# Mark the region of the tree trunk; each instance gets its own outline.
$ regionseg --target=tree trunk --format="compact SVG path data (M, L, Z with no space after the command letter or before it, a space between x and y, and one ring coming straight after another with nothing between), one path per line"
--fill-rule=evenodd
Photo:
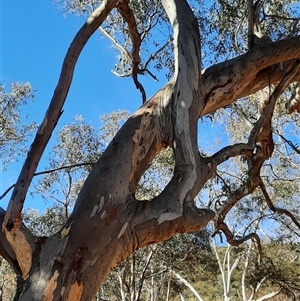
M32 245L26 244L32 251L20 271L24 280L19 298L23 301L78 300L92 300L108 273L137 249L151 243L163 241L176 234L198 230L204 227L214 216L213 211L196 209L193 199L211 175L211 168L198 152L197 139L197 125L199 114L204 107L200 76L200 47L198 25L188 5L183 1L162 1L174 29L175 76L173 80L137 111L125 124L112 141L89 175L79 195L73 211L65 227L55 236L44 239L36 239ZM159 196L149 201L136 201L134 194L139 180L154 157L166 146L172 146L175 154L175 172L170 182ZM12 229L21 237L22 233L13 225ZM15 214L12 208L9 216ZM7 235L11 243L12 236Z
M91 16L77 34L69 49L63 64L61 75L46 115L33 143L14 189L7 211L0 210L0 220L3 228L0 234L0 254L13 266L18 278L18 292L15 300L25 301L76 300L85 301L92 300L108 273L137 249L152 243L163 241L178 233L185 233L199 230L215 217L213 211L197 208L194 204L195 197L214 173L217 165L233 156L240 155L244 150L251 151L255 148L254 143L236 145L225 148L210 158L205 158L199 155L197 126L199 117L232 103L238 98L255 92L268 85L276 83L282 78L282 70L278 68L277 64L284 61L284 71L294 71L292 78L299 80L299 70L292 70L294 63L300 56L300 36L271 44L272 47L262 45L237 58L212 67L205 71L201 79L201 63L200 38L197 21L185 0L161 0L173 28L175 72L172 80L137 111L124 125L114 138L87 178L77 200L73 211L64 228L57 234L49 238L35 237L22 225L22 210L27 191L43 151L62 112L62 107L70 86L76 62L82 49L90 37L106 18L109 12L120 4L118 0L104 0L99 8ZM134 196L139 180L155 156L166 146L170 146L174 149L175 165L174 175L161 194L151 200L138 201ZM272 68L272 73L265 77L267 68Z
M199 301L204 301L196 290L192 285L190 282L189 282L184 278L173 270L169 270L171 269L168 270L182 283L194 294L195 298Z

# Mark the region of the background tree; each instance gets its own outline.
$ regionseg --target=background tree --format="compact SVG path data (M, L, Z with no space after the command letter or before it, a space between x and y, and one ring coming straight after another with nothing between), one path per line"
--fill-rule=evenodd
M241 36L235 35L238 47L228 48L229 56L226 55L224 44L215 39L220 30L211 30L210 40L203 41L203 52L225 61L201 71L201 66L207 67L201 60L199 25L210 30L208 15L202 21L199 16L213 8L199 6L201 11L193 11L187 2L182 0L161 1L162 6L146 1L146 6L137 1L124 1L106 0L97 9L94 2L69 1L68 5L84 13L92 11L86 22L78 32L69 48L64 61L59 81L44 119L38 130L12 194L7 210L1 210L2 231L0 235L1 245L0 253L13 267L19 279L17 297L21 300L91 300L111 269L127 258L138 248L165 240L176 234L201 230L215 216L215 235L222 230L230 244L237 245L252 237L261 249L257 233L250 232L250 227L239 237L229 230L227 217L232 209L237 207L253 193L260 193L264 201L275 215L287 215L296 226L293 230L296 235L299 227L298 217L286 208L279 208L284 203L273 204L263 171L273 156L275 145L272 132L279 97L285 90L289 98L285 106L290 114L299 110L298 92L288 85L299 82L299 38L293 27L272 27L273 22L269 22L272 36L266 39L267 32L263 27L266 15L272 17L272 2L262 6L260 1L248 1L246 10L244 5L234 7L225 1L219 2L217 8L230 13L230 25L241 16L248 14L248 18L241 18ZM46 238L33 236L22 223L22 211L28 188L35 173L37 165L59 117L70 86L75 65L81 51L90 37L101 25L107 34L125 49L115 70L121 75L130 75L141 92L145 103L145 92L137 76L150 70L141 58L140 52L144 42L151 38L150 30L163 29L167 41L150 58L160 60L161 49L174 51L174 58L165 62L170 65L169 74L172 78L167 84L126 121L93 167L85 181L76 200L73 211L60 231ZM199 118L233 104L239 99L247 104L245 97L259 91L258 106L249 107L249 112L257 112L247 138L211 154L199 152L197 124ZM172 147L174 155L174 171L169 182L157 196L149 199L138 199L135 195L141 178L152 161L167 146ZM196 206L194 199L216 173L220 164L235 157L243 158L242 175L237 170L237 176L241 180L229 185L223 180L228 189L221 199L214 199L209 208L201 209ZM293 22L298 22L293 3L289 2L288 8L280 7ZM297 155L299 150L291 138L286 142ZM173 32L172 46L168 48L171 30L171 24ZM285 35L279 35L278 28L285 30ZM243 48L242 54L234 51ZM275 41L286 36L291 38ZM192 2L196 8L200 3ZM248 45L247 52L243 45Z
M4 168L6 168L9 162L15 160L26 151L25 143L28 139L30 134L37 128L36 123L26 123L26 116L21 117L20 112L22 106L26 105L27 101L33 99L33 92L29 83L21 84L23 83L12 83L10 86L10 92L7 91L4 85L0 84L0 158Z
M247 249L241 248L233 252L232 247L228 246L225 253L224 248L213 245L214 253L209 246L208 233L203 231L192 235L178 236L167 242L139 250L110 274L97 295L96 300L138 300L142 298L146 300L174 300L179 298L179 294L193 300L199 296L199 300L222 300L222 282L225 288L224 295L232 300L248 300L247 296L254 296L267 300L279 294L283 295L288 294L297 296L298 283L297 276L293 272L298 261L297 254L288 246L287 241L277 243L276 253L268 251L273 247L264 244L264 256L263 263L259 263L258 253L250 244ZM100 117L101 124L99 130L95 130L91 124L87 124L81 116L77 116L72 124L65 125L57 134L58 139L49 155L49 166L40 175L38 183L32 193L41 194L50 206L42 215L32 208L26 211L23 219L32 233L39 236L55 234L66 221L72 209L74 197L80 189L84 178L99 156L100 150L116 133L129 113L120 111L105 115ZM167 149L160 154L151 164L141 180L136 194L140 199L156 196L171 177L173 170L173 158L171 150ZM274 265L278 253L285 249L286 253L279 258L288 259ZM6 278L12 278L12 273L4 268ZM12 295L15 290L14 285L7 288ZM76 151L68 155L68 150L75 147ZM237 227L241 223L236 219L235 223ZM235 211L230 219L238 215ZM266 287L266 283L270 283L270 288ZM280 236L274 238L280 241ZM278 283L272 292L274 284ZM218 268L223 276L219 275Z

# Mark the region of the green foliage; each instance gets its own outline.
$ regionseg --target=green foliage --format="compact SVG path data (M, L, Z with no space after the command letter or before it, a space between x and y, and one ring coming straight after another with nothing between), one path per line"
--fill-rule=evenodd
M291 300L299 298L300 294L300 260L299 245L292 243L279 243L275 241L273 242L264 244L263 248L264 256L260 263L257 259L257 254L252 252L249 265L247 269L247 273L246 284L251 288L255 287L258 283L263 282L260 293L269 291L275 288L282 288L281 296L287 296Z
M6 91L5 86L0 84L0 156L4 168L6 169L9 162L16 160L18 156L23 155L27 149L25 145L29 136L37 127L36 123L26 123L27 116L21 116L21 107L27 104L27 101L33 99L33 93L32 88L29 83L22 84L20 83L12 83L10 86L10 92Z
M55 204L55 205L46 209L42 214L37 210L30 208L24 212L23 216L23 220L26 225L33 235L38 236L49 236L53 235L62 229L67 220L69 214L67 206L62 206L59 204Z
M190 0L189 2L198 21L201 37L203 65L204 68L215 63L234 57L248 49L248 1L238 1L224 0L214 1ZM141 54L140 70L145 70L139 74L146 74L152 67L156 72L163 71L169 79L173 72L172 44L171 46L172 33L168 21L159 1L151 0L144 1L135 0L129 2L136 20L137 28L141 38ZM299 4L297 0L289 0L284 2L273 0L266 0L260 12L260 22L263 29L263 33L271 37L273 41L299 34ZM109 37L118 53L115 68L116 76L131 76L133 62L131 56L132 46L129 30L118 10L114 10L103 27ZM87 15L98 7L101 1L86 0L82 1L74 0L56 0L62 10L70 14Z
M194 11L199 21L203 48L202 51L203 63L205 67L234 57L245 52L248 48L248 1L233 1L229 0L207 1L196 0L191 2L195 7ZM274 41L299 34L299 2L295 0L289 0L284 2L273 0L263 1L263 6L260 11L260 16L259 21L265 35L269 36ZM252 1L257 3L262 1Z
M0 300L10 301L14 300L14 298L16 287L16 281L15 276L11 267L1 256L0 258Z

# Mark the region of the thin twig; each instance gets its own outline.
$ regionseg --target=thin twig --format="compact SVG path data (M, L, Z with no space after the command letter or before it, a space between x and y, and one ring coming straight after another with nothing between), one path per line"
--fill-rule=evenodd
M299 149L289 140L284 137L284 136L277 132L274 132L285 141L296 153L300 154L300 149Z
M92 166L96 163L92 162L88 162L84 163L75 164L71 165L63 166L53 169L44 171L35 173L33 177L45 174L48 174L53 172L70 168L86 166ZM6 190L0 197L0 200L2 200L12 188L14 188L16 184L14 183L8 188Z
M259 185L264 196L267 204L270 209L271 210L276 213L280 214L284 214L291 218L292 220L299 229L300 229L300 224L295 217L289 210L281 208L275 207L272 202L269 196L265 186L261 178L260 177L260 181Z

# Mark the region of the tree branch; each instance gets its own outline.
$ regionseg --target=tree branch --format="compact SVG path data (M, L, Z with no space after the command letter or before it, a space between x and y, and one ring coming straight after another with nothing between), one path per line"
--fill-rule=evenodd
M132 58L131 57L125 48L125 47L122 46L119 41L118 41L109 33L103 28L101 27L99 27L99 31L107 37L115 46L126 58L129 62L132 62ZM113 69L112 73L119 77L128 77L130 76L130 72L126 73L123 71L124 73L125 74L121 75L115 71ZM115 66L117 66L116 64Z
M277 131L275 133L285 141L297 154L300 154L300 149L291 141L287 139Z
M133 164L128 171L130 171L130 191L135 191L138 182L150 158L144 160L149 147L144 144L142 151L139 140L145 141L147 136L151 133L151 137L147 138L147 143L150 147L151 140L156 144L169 145L173 144L175 152L175 174L160 196L150 202L143 202L142 206L134 198L128 201L128 214L137 213L134 224L143 224L149 219L156 219L157 227L164 222L178 218L182 215L186 194L189 201L198 193L200 185L204 185L204 177L198 179L197 172L198 164L203 163L205 171L209 169L201 159L198 153L197 136L198 107L201 99L198 89L200 77L200 63L193 58L194 53L200 61L199 37L198 26L186 1L164 1L165 10L170 14L170 20L174 27L174 34L176 42L174 38L175 60L177 65L174 80L161 91L142 109L153 113L141 115L141 128L135 125L135 134L133 135L134 149L131 156ZM153 133L163 133L167 140L159 135L155 137ZM145 206L142 211L136 208ZM153 116L159 116L156 122ZM179 200L170 196L179 196ZM194 84L191 90L191 80ZM183 45L181 50L178 45ZM185 35L187 31L191 35ZM148 127L144 128L145 123Z
M277 295L281 292L282 288L280 288L276 291L274 291L259 298L254 301L264 301L269 300L276 296Z
M72 168L77 167L88 166L92 166L96 163L94 162L87 162L85 163L74 164L72 165L62 166L57 168L44 171L35 173L33 177L45 174L48 174L57 171ZM9 191L15 187L16 183L13 184L5 190L5 192L0 196L0 200L1 200L6 196Z
M284 75L282 79L269 98L268 103L264 108L260 117L252 129L249 136L247 145L251 148L252 147L257 146L252 155L248 159L248 180L239 188L230 194L223 206L219 210L216 221L216 230L214 235L221 230L225 235L229 243L236 245L241 243L250 238L254 238L257 242L260 249L260 246L257 234L250 234L241 239L236 240L224 221L227 214L237 202L245 196L251 194L259 185L263 185L260 179L260 172L263 162L272 155L274 147L272 135L271 122L276 101L290 81L295 75L297 71L298 65L295 64L294 68ZM229 155L225 147L225 151L221 150L216 157L221 161L226 159ZM240 145L236 145L227 148L234 150L239 149ZM242 149L245 149L245 145L241 145Z
M198 293L196 289L193 287L191 283L187 281L187 280L172 269L166 269L170 272L179 280L179 282L183 283L194 295L197 300L200 301L204 301Z
M0 255L8 262L9 262L12 267L17 275L21 275L21 269L16 259L16 256L14 252L2 231L0 231ZM2 224L4 220L5 212L5 210L4 209L0 207L0 223Z
M156 51L152 54L151 55L148 59L144 65L144 69L143 67L142 71L147 71L149 73L148 68L147 70L149 63L150 65L150 63L158 54L160 52L174 39L172 38L173 39L168 39L165 43L164 45L163 45ZM155 75L150 74L156 81L158 81L156 77L153 76Z
M29 187L41 157L55 127L62 113L62 108L70 87L76 63L79 56L83 48L90 37L98 28L105 19L110 11L116 4L118 0L105 0L99 8L94 11L78 32L72 42L64 59L59 80L45 116L32 144L15 186L7 209L2 227L7 239L11 245L22 268L22 273L24 277L28 274L32 259L32 255L35 249L35 245L32 235L24 231L22 224L22 218L21 213L26 196Z
M233 59L215 65L203 71L202 80L205 90L204 98L205 100L205 108L199 114L202 116L213 112L232 103L238 99L254 93L268 85L278 83L282 78L283 73L288 71L293 67L295 62L299 65L299 61L292 61L300 58L300 36L295 37L255 47L250 50L246 53ZM300 78L299 70L294 79L295 80ZM277 64L283 63L281 67Z
M127 0L119 3L118 8L121 14L125 21L128 25L128 27L132 42L132 51L131 53L133 65L132 73L132 77L137 89L139 89L142 95L142 102L145 103L146 101L146 93L144 88L142 84L141 84L138 79L138 74L142 73L139 67L140 63L140 51L141 41L142 43L141 37L137 29L137 26L135 18L133 13L129 6L129 0Z
M211 157L215 163L217 165L218 165L228 160L229 158L241 155L245 155L247 157L251 155L255 146L247 143L238 143L238 144L227 146L223 148L217 152Z
M149 202L138 202L134 199L128 202L128 215L133 215L132 221L129 226L136 234L140 246L147 244L153 235L155 241L160 241L177 233L194 231L203 227L214 215L213 211L196 208L193 203L194 198L207 180L211 176L210 171L212 167L198 154L197 135L198 108L203 107L200 83L200 46L198 26L192 12L186 2L181 0L168 1L164 0L163 5L174 29L174 50L175 64L174 85L171 98L172 117L171 121L173 134L172 139L175 158L175 171L173 177L161 194ZM143 237L143 229L147 224L150 232L148 237Z
M238 246L248 240L251 239L255 240L255 241L257 244L260 256L261 259L263 255L261 245L259 236L255 233L251 233L242 237L243 238L236 239L233 234L229 229L227 225L223 222L218 224L218 230L215 231L212 236L214 237L215 235L219 233L219 230L221 230L225 235L228 243L233 246Z
M296 226L300 229L300 224L292 213L288 210L281 208L275 207L272 202L269 196L266 188L261 178L260 179L259 185L264 196L267 204L270 209L271 210L276 213L280 214L284 214L288 216L293 221Z
M258 142L262 142L263 138L258 136L262 136L262 134L261 129L265 126L267 126L267 130L270 131L271 123L271 121L276 102L278 98L286 88L293 79L299 70L298 70L300 67L299 62L295 62L293 67L289 71L285 73L281 80L272 93L269 98L268 103L265 108L264 108L260 117L256 123L251 131L249 138L249 142L253 144L253 143Z
M145 279L145 275L151 260L155 251L156 251L157 247L157 245L155 245L150 251L145 261L144 266L141 273L140 277L140 281L137 290L136 299L133 301L137 301L141 299L140 298L141 294Z
M285 105L286 109L288 113L293 113L291 112L298 111L296 112L300 113L300 81L299 78L296 85L294 88L295 90L293 94L290 98Z

